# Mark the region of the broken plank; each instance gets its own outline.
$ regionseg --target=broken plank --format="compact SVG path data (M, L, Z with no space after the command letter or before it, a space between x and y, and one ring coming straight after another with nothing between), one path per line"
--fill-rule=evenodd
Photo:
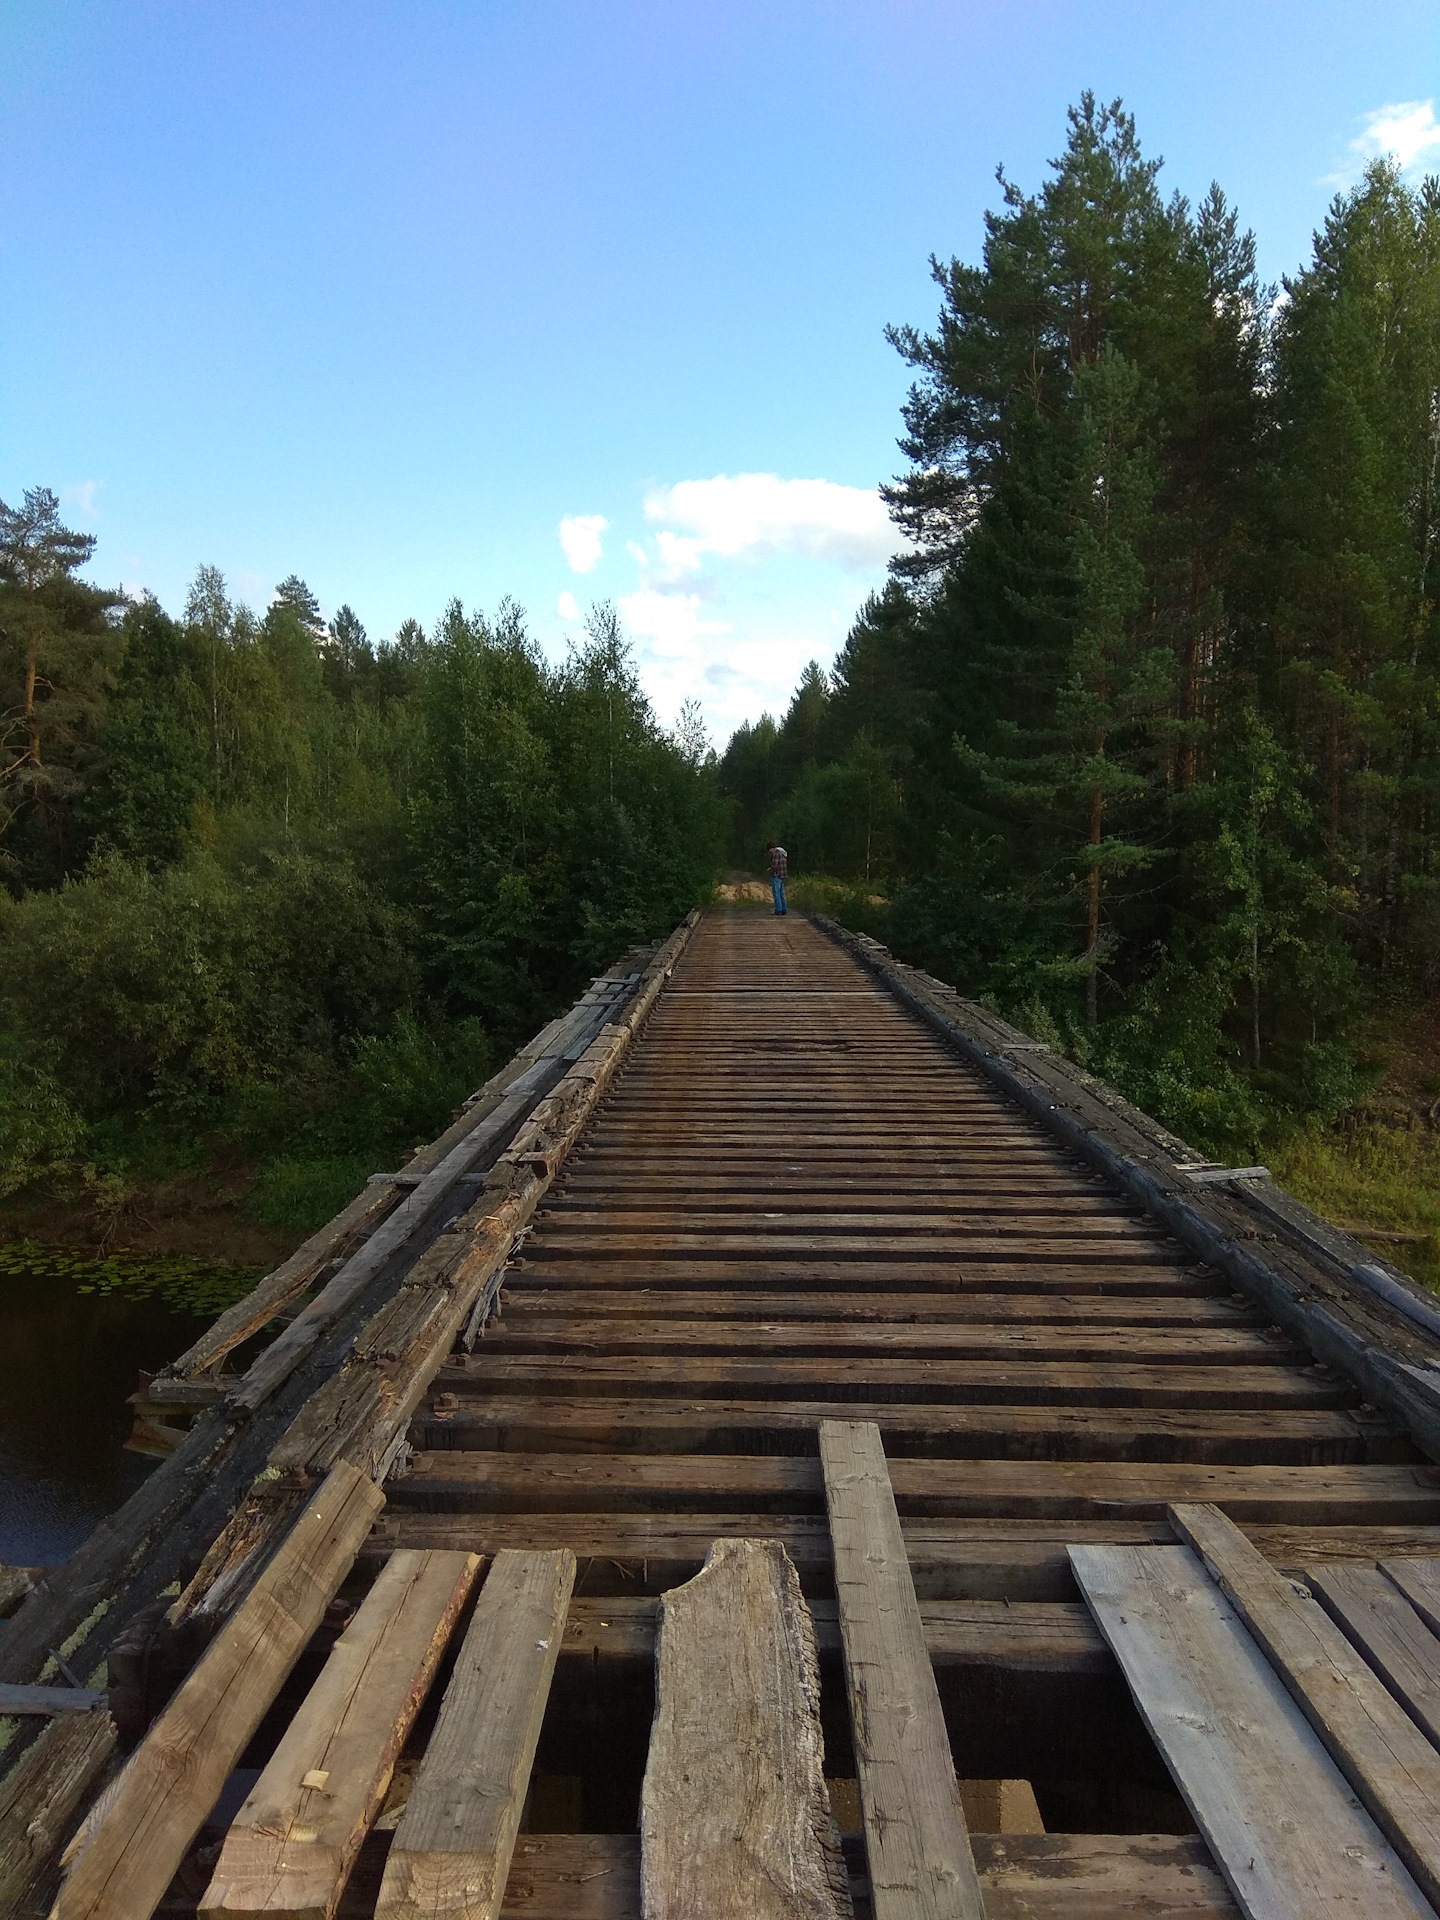
M391 1557L335 1648L226 1835L213 1878L199 1906L202 1914L262 1914L294 1920L329 1920L365 1836L382 1804L396 1762L481 1563L473 1553L399 1551Z
M656 1664L656 1707L641 1798L642 1907L647 1920L729 1920L738 1911L755 1920L844 1920L852 1913L849 1889L824 1779L819 1677L813 1629L793 1565L777 1543L760 1540L717 1540L697 1577L661 1596Z
M116 1726L103 1706L81 1715L66 1715L52 1720L0 1783L0 1915L13 1916L47 1912L55 1871L54 1863L111 1756L116 1742Z
M1440 1747L1440 1641L1396 1584L1377 1568L1350 1564L1308 1566L1304 1576L1317 1598L1418 1727ZM1439 1794L1431 1818L1440 1829L1440 1798ZM1434 1895L1440 1895L1439 1876Z
M878 1428L869 1423L825 1421L819 1432L834 1561L835 1581L875 1920L984 1920L983 1900L959 1802L953 1762Z
M525 1553L498 1552L483 1587L419 1773L397 1827L375 1911L377 1920L433 1920L463 1913L466 1920L494 1920L500 1908L575 1574L575 1556L563 1550Z
M1419 1920L1431 1910L1397 1853L1359 1804L1286 1688L1194 1553L1187 1548L1076 1546L1069 1548L1077 1582L1120 1664L1137 1706L1241 1910L1252 1920L1314 1920L1317 1914L1366 1920Z
M321 1484L253 1586L132 1756L112 1798L73 1867L54 1908L55 1920L130 1920L152 1911L226 1779L314 1630L384 1501L383 1494L355 1468L341 1464Z
M1440 1897L1440 1756L1318 1603L1273 1570L1239 1530L1213 1506L1177 1505L1171 1513L1177 1531L1199 1555L1370 1813L1393 1843L1433 1902ZM1327 1570L1341 1592L1352 1578L1368 1576L1387 1590L1418 1631L1432 1639L1398 1592L1374 1569L1340 1565Z

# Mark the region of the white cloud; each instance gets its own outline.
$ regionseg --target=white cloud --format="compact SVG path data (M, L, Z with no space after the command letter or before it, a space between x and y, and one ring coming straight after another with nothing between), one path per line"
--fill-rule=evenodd
M694 661L700 660L707 640L728 634L732 630L727 622L703 619L701 612L702 602L699 594L666 592L645 586L619 600L618 608L626 628L641 641L648 643L647 651L664 659Z
M577 573L589 573L598 563L603 555L602 536L608 528L608 522L603 515L566 516L559 522L559 536L561 545L571 570Z
M103 483L92 479L62 487L59 494L62 502L75 508L85 518L94 518L96 510L95 497Z
M573 594L567 590L562 590L558 596L557 611L560 617L568 621L578 621L581 617L581 611Z
M645 500L646 520L661 527L655 540L661 572L670 579L698 570L705 555L730 556L788 553L826 559L854 569L882 565L902 543L878 492L819 479L782 479L775 474L750 473L682 482L652 491Z
M1403 172L1409 172L1440 156L1440 124L1436 121L1434 99L1384 105L1362 116L1362 131L1349 144L1349 152L1353 157L1345 169L1327 177L1327 184L1349 185L1354 179L1360 166L1375 158L1393 157Z

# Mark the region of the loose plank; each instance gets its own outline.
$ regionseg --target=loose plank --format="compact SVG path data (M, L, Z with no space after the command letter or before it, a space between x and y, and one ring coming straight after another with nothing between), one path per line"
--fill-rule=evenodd
M959 1802L953 1763L878 1428L870 1423L826 1421L819 1431L834 1560L836 1593L869 1864L875 1920L984 1920L984 1904Z
M464 1914L464 1920L494 1920L500 1908L575 1574L575 1556L564 1550L497 1553L479 1599L422 1765L396 1831L375 1911L376 1920L433 1920Z
M1076 1547L1068 1550L1077 1580L1124 1673L1135 1701L1238 1903L1250 1920L1315 1920L1316 1915L1359 1920L1417 1920L1431 1911L1400 1858L1355 1798L1282 1683L1196 1556L1185 1547Z
M1180 1505L1172 1509L1172 1524L1202 1559L1357 1794L1404 1859L1432 1901L1440 1899L1440 1756L1325 1612L1273 1569L1216 1507ZM1401 1595L1373 1568L1338 1566L1328 1569L1334 1588L1343 1592L1350 1578L1368 1579L1385 1589L1422 1635L1433 1640Z
M760 1540L721 1540L714 1544L699 1576L662 1596L656 1656L656 1708L641 1798L642 1909L646 1920L785 1920L848 1920L853 1906L824 1780L819 1677L814 1632L793 1565L777 1543Z
M329 1920L365 1836L379 1810L402 1747L481 1564L473 1553L400 1551L391 1557L333 1652L229 1830L211 1883L199 1906L202 1914L262 1914L294 1920Z
M1440 1746L1440 1641L1396 1584L1377 1568L1351 1565L1307 1567L1305 1577L1318 1599L1411 1717L1433 1743ZM1438 1804L1430 1816L1440 1828L1440 1808Z
M254 1585L133 1755L110 1803L73 1867L54 1908L54 1920L133 1920L152 1911L234 1765L319 1622L385 1499L366 1474L342 1463L327 1475Z

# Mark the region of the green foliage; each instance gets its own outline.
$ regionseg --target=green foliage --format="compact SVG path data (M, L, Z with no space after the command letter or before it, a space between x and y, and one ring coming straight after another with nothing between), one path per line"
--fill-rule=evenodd
M0 1245L0 1278L23 1278L28 1281L64 1280L75 1283L78 1293L121 1294L133 1298L159 1298L173 1309L210 1320L243 1297L262 1277L263 1269L178 1255L147 1256L130 1253L89 1255L18 1239Z

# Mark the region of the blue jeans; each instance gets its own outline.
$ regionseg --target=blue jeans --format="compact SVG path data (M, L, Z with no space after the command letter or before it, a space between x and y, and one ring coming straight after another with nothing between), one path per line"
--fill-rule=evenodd
M787 913L784 876L772 875L771 880L774 910L778 915Z

